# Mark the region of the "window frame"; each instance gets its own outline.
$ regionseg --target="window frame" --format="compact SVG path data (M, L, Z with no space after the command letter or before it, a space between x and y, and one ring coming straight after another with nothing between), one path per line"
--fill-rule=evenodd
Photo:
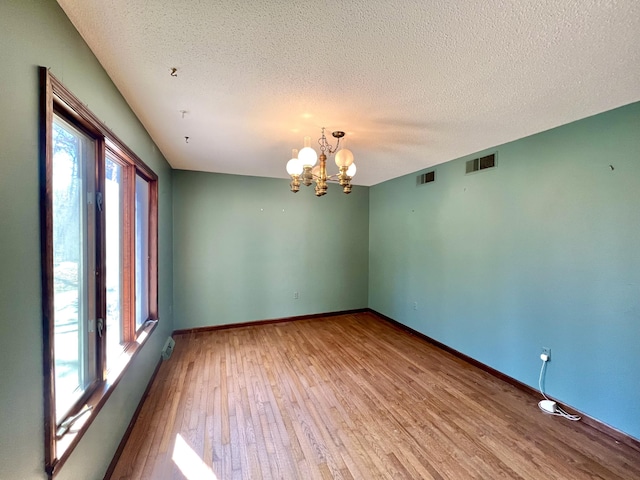
M99 132L89 124L69 117L61 110L60 106L54 103L53 108L52 120L49 126L53 127L53 118L57 117L91 139L94 143L93 159L83 167L87 169L86 176L93 176L92 185L95 191L100 191L101 187L97 184L99 177L99 164L100 152L104 150L104 139ZM102 377L97 360L101 352L101 345L94 325L93 339L89 343L89 348L95 350L89 359L89 363L93 363L90 368L94 374L84 391L74 403L65 417L73 415L77 409L76 405L86 403L91 394L97 387ZM86 233L88 244L92 246L94 258L90 260L95 268L99 266L96 260L99 256L101 247L99 226L100 222L100 213L97 209L87 215L94 221L86 225L87 229ZM88 307L94 306L91 317L100 318L102 314L99 307L101 303L99 282L97 278L93 290L93 305L90 301ZM52 260L48 265L51 269L52 287L54 283L54 257L53 224L51 230L46 232ZM53 195L52 175L53 169L53 154L51 160L51 167L47 173L47 182L49 182L51 195ZM55 323L54 304L55 293L51 291L52 322ZM51 341L55 344L55 328L52 323L51 329L52 335ZM52 400L54 412L56 408L55 396ZM49 212L53 212L53 198L51 198L51 208ZM90 284L82 286L91 291ZM87 192L83 189L81 195L85 196ZM50 363L55 364L55 356ZM88 245L83 243L81 250ZM57 417L57 412L54 416L54 424ZM53 221L53 214L50 219ZM53 132L51 137L53 142Z
M122 166L129 166L123 170L125 189L135 193L135 176L142 176L149 184L149 237L148 254L150 259L149 264L149 290L148 294L149 312L149 317L146 322L158 319L158 202L158 179L156 174L123 144L107 136L105 156L101 163L104 167L106 157L110 157ZM135 298L135 196L125 194L124 203L123 235L125 239L123 247L123 269L125 273L123 277L123 290L126 294L123 303L127 303L128 299ZM135 313L135 307L127 304L123 309L125 318L123 322L123 340L125 344L132 342L145 330L145 324L136 330ZM102 178L104 183L104 174Z
M58 80L44 67L39 67L40 91L39 145L40 165L40 211L42 280L44 437L45 469L50 479L58 472L117 385L124 371L156 327L158 319L158 176ZM67 433L57 436L58 425L55 409L55 347L53 220L53 127L54 113L96 141L96 156L94 160L95 188L98 195L105 195L105 157L109 156L123 166L123 176L126 180L123 211L124 229L122 243L124 257L121 280L128 290L122 303L122 351L107 370L106 334L96 335L95 346L96 380L75 405L66 418L81 414ZM149 270L148 287L149 317L139 329L135 329L135 224L135 175L140 175L149 182L149 227L148 238ZM105 209L96 206L95 223L90 229L95 235L96 263L96 319L101 318L106 325L106 252Z
M157 220L157 177L154 172L147 168L143 168L139 165L136 165L133 184L135 184L136 177L140 177L148 183L149 193L148 232L148 266L149 286L147 299L148 305L148 318L136 330L136 320L134 317L132 325L137 334L144 329L144 324L151 319L158 319L157 278L158 278L157 265L157 260L158 256L157 245L157 233L158 229ZM135 260L135 240L133 246L134 253L133 257ZM135 292L135 276L134 274L133 283ZM133 214L135 223L135 208ZM136 200L133 200L134 205ZM135 273L135 268L132 269Z

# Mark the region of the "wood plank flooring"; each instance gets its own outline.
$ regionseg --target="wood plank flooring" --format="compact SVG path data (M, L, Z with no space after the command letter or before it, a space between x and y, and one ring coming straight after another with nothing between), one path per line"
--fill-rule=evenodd
M640 479L640 452L583 424L543 414L536 405L537 399L369 313L179 335L172 358L162 364L111 479L175 479L202 480L275 479Z

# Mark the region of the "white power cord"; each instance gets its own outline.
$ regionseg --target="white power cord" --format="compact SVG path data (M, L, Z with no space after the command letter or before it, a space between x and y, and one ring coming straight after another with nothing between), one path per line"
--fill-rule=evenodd
M546 365L549 358L545 353L541 355L542 364L539 377L539 390L545 400L542 400L538 403L539 409L545 413L563 417L572 421L579 421L582 417L570 414L563 409L554 401L549 399L544 392L542 385L542 380L546 369Z

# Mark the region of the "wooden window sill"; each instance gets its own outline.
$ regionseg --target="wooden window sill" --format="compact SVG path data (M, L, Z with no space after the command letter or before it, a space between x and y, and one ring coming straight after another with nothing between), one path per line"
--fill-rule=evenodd
M79 410L80 412L87 410L71 426L68 431L56 439L56 445L57 459L50 465L45 466L49 479L56 475L104 405L114 390L133 359L139 352L157 326L158 320L148 321L140 332L136 341L126 345L109 372L105 381L101 382L85 403Z

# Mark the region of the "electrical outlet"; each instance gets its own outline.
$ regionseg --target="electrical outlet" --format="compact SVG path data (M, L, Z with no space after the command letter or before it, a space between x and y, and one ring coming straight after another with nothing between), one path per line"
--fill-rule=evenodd
M299 300L299 291L298 293L297 291L293 293L293 298L297 300L298 298Z
M542 347L542 354L547 356L547 360L548 362L551 358L551 348L547 347Z
M418 304L419 303L415 302L413 304L413 310L417 310L418 308Z

